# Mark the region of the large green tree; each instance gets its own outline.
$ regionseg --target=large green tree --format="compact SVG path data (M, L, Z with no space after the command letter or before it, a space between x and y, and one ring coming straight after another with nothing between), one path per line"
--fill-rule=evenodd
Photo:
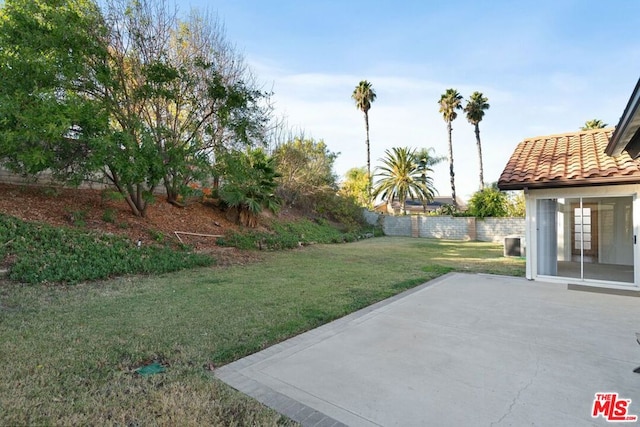
M493 217L504 217L508 215L509 211L509 201L506 194L498 189L496 186L489 186L474 193L469 202L468 213L478 218Z
M452 133L452 121L457 118L457 110L462 109L462 97L457 90L449 87L439 100L439 111L442 115L447 125L448 139L448 155L450 174L450 179L452 194L452 204L454 209L458 209L455 187L454 160L453 156Z
M390 150L385 150L385 157L381 158L382 165L375 169L378 178L373 188L373 198L380 196L390 206L395 198L400 202L400 214L406 214L406 198L416 199L423 201L432 201L436 191L433 185L432 177L424 174L433 172L429 167L421 167L415 150L404 147L395 147Z
M108 0L107 5L107 24L109 31L109 74L105 86L112 90L103 98L109 105L113 124L111 129L128 135L131 143L120 145L135 154L124 153L127 157L155 165L154 170L135 163L123 161L122 150L110 150L117 156L106 163L105 174L128 199L135 201L132 211L143 216L146 205L140 206L140 191L148 195L156 185L158 168L169 202L175 202L191 181L205 178L211 174L218 175L212 167L216 159L229 150L252 144L260 135L266 116L259 103L264 94L247 86L242 61L230 48L220 24L194 12L184 21L180 21L165 1L139 0ZM135 186L128 183L120 184L122 177L135 177ZM145 176L145 171L153 172Z
M507 204L507 216L514 217L526 217L526 202L525 197L523 191L508 191L507 194L508 203Z
M356 102L356 107L364 113L366 136L367 160L367 172L369 177L371 177L370 152L369 123L369 117L368 113L371 107L371 103L375 101L377 95L374 90L371 83L366 80L361 80L354 90L351 97Z
M0 102L4 120L0 120L0 159L14 170L29 173L50 169L57 175L80 179L99 171L123 196L134 214L143 216L157 186L164 184L169 201L175 201L191 180L211 174L212 161L225 150L258 141L268 113L260 104L265 95L252 87L225 40L221 27L194 13L185 21L180 21L165 1L139 0L106 0L103 14L91 0L5 0L0 23L0 78L11 83L0 88ZM33 70L27 83L20 70Z
M608 126L608 124L603 122L602 120L597 119L593 119L591 120L587 120L584 125L584 126L581 127L581 130L585 131L586 130L599 129L604 128Z
M480 92L477 91L473 92L464 109L468 122L474 125L479 161L479 174L480 190L485 187L484 179L482 150L479 125L483 118L486 110L490 109L490 104L488 104L488 99Z
M354 200L362 207L369 206L369 191L370 177L368 176L366 168L362 167L356 167L348 170L345 174L345 180L341 183L340 190L340 195L347 197L351 197Z
M337 178L333 171L333 166L338 154L331 152L323 140L317 141L311 138L295 137L293 139L277 147L274 152L277 171L281 175L280 182L279 194L289 206L294 206L300 203L306 204L313 195L325 191L335 192L337 188Z
M108 121L108 115L102 103L88 94L101 89L91 75L99 70L92 63L102 64L107 52L104 43L106 32L100 12L94 2L89 0L5 0L0 11L0 120L0 161L12 170L27 174L35 174L49 168L58 179L81 179L91 167L85 160L91 153L95 137L100 137Z

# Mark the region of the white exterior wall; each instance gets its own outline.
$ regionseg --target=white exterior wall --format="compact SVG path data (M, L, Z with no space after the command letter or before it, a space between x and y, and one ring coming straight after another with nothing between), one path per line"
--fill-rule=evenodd
M533 189L525 191L526 213L526 221L525 234L528 247L526 262L526 279L535 280L538 276L538 264L539 250L545 251L550 249L544 247L544 242L537 242L537 232L540 220L537 216L537 202L541 199L592 198L619 197L632 197L633 226L631 231L634 236L624 236L624 230L616 230L615 239L632 238L639 235L640 219L640 184L629 184L627 185L615 185L591 187L562 188L554 189ZM634 244L632 254L623 254L621 250L614 250L615 253L605 254L602 262L614 260L618 263L628 262L634 264L634 281L635 287L640 287L640 268L638 244ZM571 249L571 236L559 232L558 256L559 260L570 259ZM570 223L570 215L560 213L557 219L559 228L567 229L566 225ZM559 281L567 282L567 278L558 278ZM544 280L548 280L550 276L544 276ZM608 286L604 282L602 286ZM570 281L575 282L575 278Z

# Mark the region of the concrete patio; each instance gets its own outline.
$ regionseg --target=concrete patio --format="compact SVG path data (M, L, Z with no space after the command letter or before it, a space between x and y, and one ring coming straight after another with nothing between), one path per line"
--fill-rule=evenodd
M452 273L218 369L214 375L225 382L306 426L460 426L464 425L485 426L557 425L568 426L608 425L604 417L591 417L595 393L616 391L621 399L632 399L628 415L640 415L640 374L632 372L640 363L640 350L634 334L640 331L640 298L572 291L564 285L535 282L509 277Z

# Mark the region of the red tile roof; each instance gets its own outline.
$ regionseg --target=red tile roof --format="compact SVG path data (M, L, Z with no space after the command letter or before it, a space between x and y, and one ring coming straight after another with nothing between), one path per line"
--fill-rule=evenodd
M544 136L526 139L519 144L508 162L498 182L499 189L508 190L531 188L551 188L640 182L640 162L633 159L625 152L616 157L610 157L605 154L605 149L615 128L606 128L558 135Z

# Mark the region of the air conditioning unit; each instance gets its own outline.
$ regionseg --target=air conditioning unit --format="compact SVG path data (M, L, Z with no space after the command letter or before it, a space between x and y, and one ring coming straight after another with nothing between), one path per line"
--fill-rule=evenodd
M524 238L521 236L506 236L504 239L504 257L525 257L525 251Z

